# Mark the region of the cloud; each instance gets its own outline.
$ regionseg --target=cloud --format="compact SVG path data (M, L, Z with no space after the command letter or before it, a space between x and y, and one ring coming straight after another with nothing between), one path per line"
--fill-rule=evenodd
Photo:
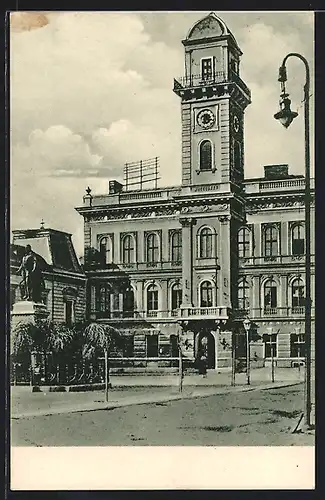
M181 43L191 25L205 13L165 13L141 14L125 12L58 12L34 14L44 15L49 22L40 29L11 29L11 60L12 222L12 227L37 227L41 218L54 228L65 229L74 233L79 250L82 246L82 218L74 211L74 207L81 204L85 188L90 185L94 192L107 192L109 178L122 179L124 163L156 156L160 157L162 185L179 184L181 175L181 126L179 98L172 92L173 78L184 73L184 49ZM289 163L291 172L303 173L303 120L296 120L288 130L284 130L272 117L278 108L279 90L277 79L278 66L287 51L300 51L312 59L312 25L297 14L244 14L226 13L224 16L244 52L241 67L241 77L252 90L252 104L247 108L245 134L246 176L262 175L261 165L275 162ZM293 60L288 67L293 109L300 105L304 69Z

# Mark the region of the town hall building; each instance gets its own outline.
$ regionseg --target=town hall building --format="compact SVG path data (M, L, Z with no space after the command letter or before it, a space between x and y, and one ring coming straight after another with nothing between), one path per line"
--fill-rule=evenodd
M177 336L187 339L186 359L189 366L194 366L203 341L207 344L208 368L215 370L230 369L233 345L238 358L246 352L242 321L248 317L251 322L251 360L263 365L273 356L278 366L292 367L304 358L304 257L305 250L304 197L305 182L303 176L291 175L288 164L264 166L264 178L245 179L244 147L245 108L251 104L251 92L240 76L241 51L233 35L219 17L211 13L192 27L183 42L185 53L185 75L174 80L174 92L180 103L182 136L182 181L180 186L148 189L143 183L138 190L110 179L107 193L93 194L89 188L83 199L83 205L76 208L84 219L85 271L87 279L87 319L116 326L124 337L123 366L144 367L174 366L165 358L177 356ZM312 232L312 280L314 280L314 241ZM312 355L314 351L314 326L313 322Z

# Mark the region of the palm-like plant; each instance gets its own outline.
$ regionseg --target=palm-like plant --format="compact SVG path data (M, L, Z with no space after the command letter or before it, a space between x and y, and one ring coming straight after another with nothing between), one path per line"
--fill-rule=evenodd
M12 331L11 354L16 358L28 355L31 362L35 352L43 355L44 364L46 362L46 357L48 353L53 353L55 354L63 351L67 345L71 342L73 334L72 330L66 325L53 322L49 320L39 320L34 323L30 322L23 323L25 322L18 323Z
M34 323L30 322L17 324L12 333L12 354L17 355L34 351L44 353L49 352L53 352L57 353L63 350L71 341L73 333L71 329L64 324L55 323L55 322L47 320L40 320Z
M108 355L114 345L117 346L121 343L121 336L118 330L109 325L95 323L91 323L85 328L84 335L84 339L83 356L86 358L90 358L96 355L97 351L104 352L105 360L105 400L108 401L109 375Z

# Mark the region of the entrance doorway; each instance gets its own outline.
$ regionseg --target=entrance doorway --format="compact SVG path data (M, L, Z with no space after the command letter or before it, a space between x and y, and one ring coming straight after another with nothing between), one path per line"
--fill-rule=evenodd
M213 334L209 331L204 331L199 334L197 352L198 358L203 355L207 358L207 369L216 369L216 347L215 338Z

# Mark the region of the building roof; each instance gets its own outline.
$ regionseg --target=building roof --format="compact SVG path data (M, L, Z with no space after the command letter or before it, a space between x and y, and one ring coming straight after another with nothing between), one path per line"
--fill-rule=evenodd
M76 255L71 238L71 234L61 231L50 229L43 229L13 230L13 239L14 247L25 247L28 243L34 252L39 255L52 270L74 272L74 273L83 274L82 269ZM21 250L16 249L17 253L21 254Z
M240 50L234 36L233 35L223 20L219 17L213 12L212 12L206 16L195 23L193 27L189 31L186 38L183 42L185 44L201 40L210 39L218 37L219 38L227 36L230 37L238 49Z

